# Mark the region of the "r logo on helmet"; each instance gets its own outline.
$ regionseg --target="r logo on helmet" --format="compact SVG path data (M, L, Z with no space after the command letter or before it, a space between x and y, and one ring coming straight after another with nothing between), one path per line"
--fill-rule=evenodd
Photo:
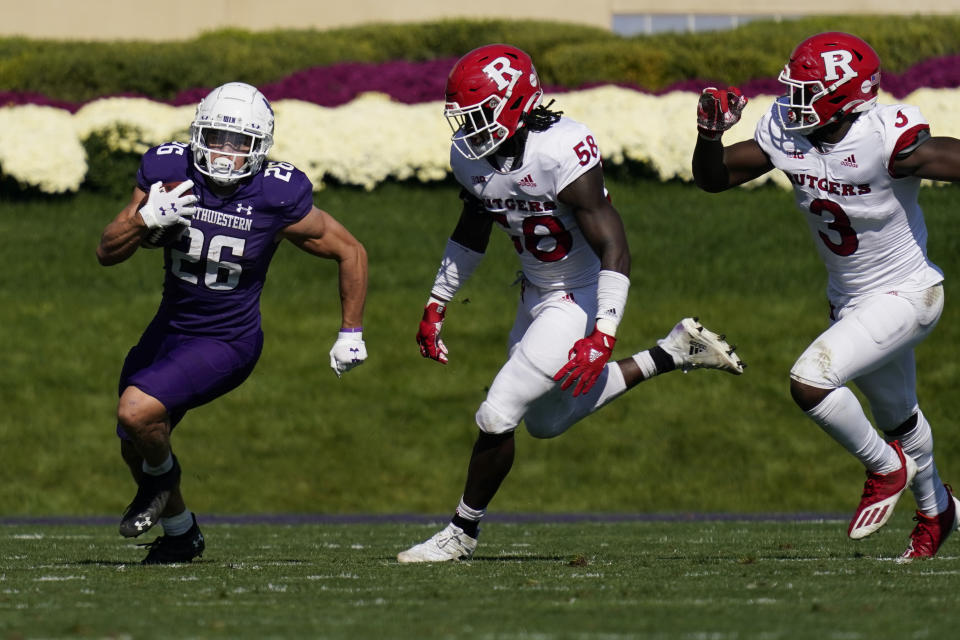
M822 51L821 56L824 62L825 73L824 80L838 80L856 76L856 71L852 68L850 64L853 59L853 55L848 51L844 50ZM843 70L842 77L838 72L838 68Z
M502 55L483 67L484 74L497 84L498 90L503 91L512 86L517 80L522 72L511 67L509 59Z

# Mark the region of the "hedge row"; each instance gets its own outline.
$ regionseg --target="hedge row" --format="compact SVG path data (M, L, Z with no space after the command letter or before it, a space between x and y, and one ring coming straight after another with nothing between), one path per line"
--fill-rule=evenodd
M166 101L186 89L216 86L233 79L259 85L277 81L297 71L344 61L379 62L390 60L420 61L458 56L476 46L497 41L512 43L530 52L545 83L573 88L603 83L623 83L654 91L693 78L736 83L775 75L796 43L812 33L828 30L852 31L869 41L879 53L887 70L899 72L920 61L960 52L960 15L901 18L871 16L809 18L779 22L756 21L734 30L691 34L666 34L625 38L593 27L548 22L452 20L408 25L380 24L334 30L214 31L190 40L170 42L66 42L17 38L0 38L0 87L8 91L40 94L53 99L77 102L108 95L136 94Z

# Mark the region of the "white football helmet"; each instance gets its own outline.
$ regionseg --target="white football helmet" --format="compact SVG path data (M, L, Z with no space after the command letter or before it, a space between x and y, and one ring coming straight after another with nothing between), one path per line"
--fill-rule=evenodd
M272 108L265 97L257 88L245 83L231 82L216 88L199 103L194 120L190 126L191 142L195 166L199 172L210 177L218 184L227 185L258 172L273 143L274 116ZM237 157L245 159L242 165L237 168Z

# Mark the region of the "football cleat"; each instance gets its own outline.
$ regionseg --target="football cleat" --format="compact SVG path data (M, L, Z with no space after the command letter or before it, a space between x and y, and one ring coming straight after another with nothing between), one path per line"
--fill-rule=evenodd
M693 369L704 368L724 370L734 374L742 374L745 366L735 351L735 346L728 345L724 335L719 335L707 329L695 317L682 319L665 338L658 340L657 344L672 356L678 368L685 372Z
M471 557L477 545L477 539L470 537L460 528L450 522L447 527L424 542L416 545L398 554L397 559L400 563L440 562L455 560L465 560Z
M196 520L196 516L192 515L193 523L190 529L183 534L174 536L168 535L160 536L151 542L138 545L144 547L148 550L148 554L141 564L146 565L186 563L191 562L195 557L200 557L205 549L205 540Z
M917 471L917 466L914 460L903 453L899 441L890 442L902 464L898 470L885 474L880 474L866 471L867 476L860 502L848 528L848 536L853 539L862 539L879 530L892 516L894 507L905 490L910 486Z
M147 531L159 522L159 518L165 507L172 492L178 485L181 474L181 469L177 460L174 455L172 468L164 474L157 476L144 473L141 478L137 493L133 500L125 510L119 528L120 533L125 537L136 537Z
M935 516L928 516L918 511L913 519L918 522L910 536L910 543L902 555L897 559L897 563L908 563L917 558L929 558L935 556L940 547L953 531L960 528L960 505L953 495L950 485L944 485L947 491L949 499L947 509L942 513Z

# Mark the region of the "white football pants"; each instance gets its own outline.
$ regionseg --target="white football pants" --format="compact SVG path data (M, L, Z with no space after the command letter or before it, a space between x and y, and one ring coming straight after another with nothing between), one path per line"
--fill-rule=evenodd
M882 431L893 430L917 411L916 374L913 347L927 337L940 317L944 301L942 285L938 284L923 291L882 294L861 298L835 311L836 320L804 351L791 370L791 377L810 386L826 389L839 388L852 380L868 399L878 428Z
M496 376L485 399L476 414L476 424L485 433L502 433L514 430L522 419L533 437L548 438L560 435L576 422L599 408L625 391L625 383L618 364L610 362L589 392L573 398L572 387L563 392L553 377L568 360L568 354L574 343L593 329L597 300L596 285L569 290L542 290L524 281L515 322L508 339L508 359Z

